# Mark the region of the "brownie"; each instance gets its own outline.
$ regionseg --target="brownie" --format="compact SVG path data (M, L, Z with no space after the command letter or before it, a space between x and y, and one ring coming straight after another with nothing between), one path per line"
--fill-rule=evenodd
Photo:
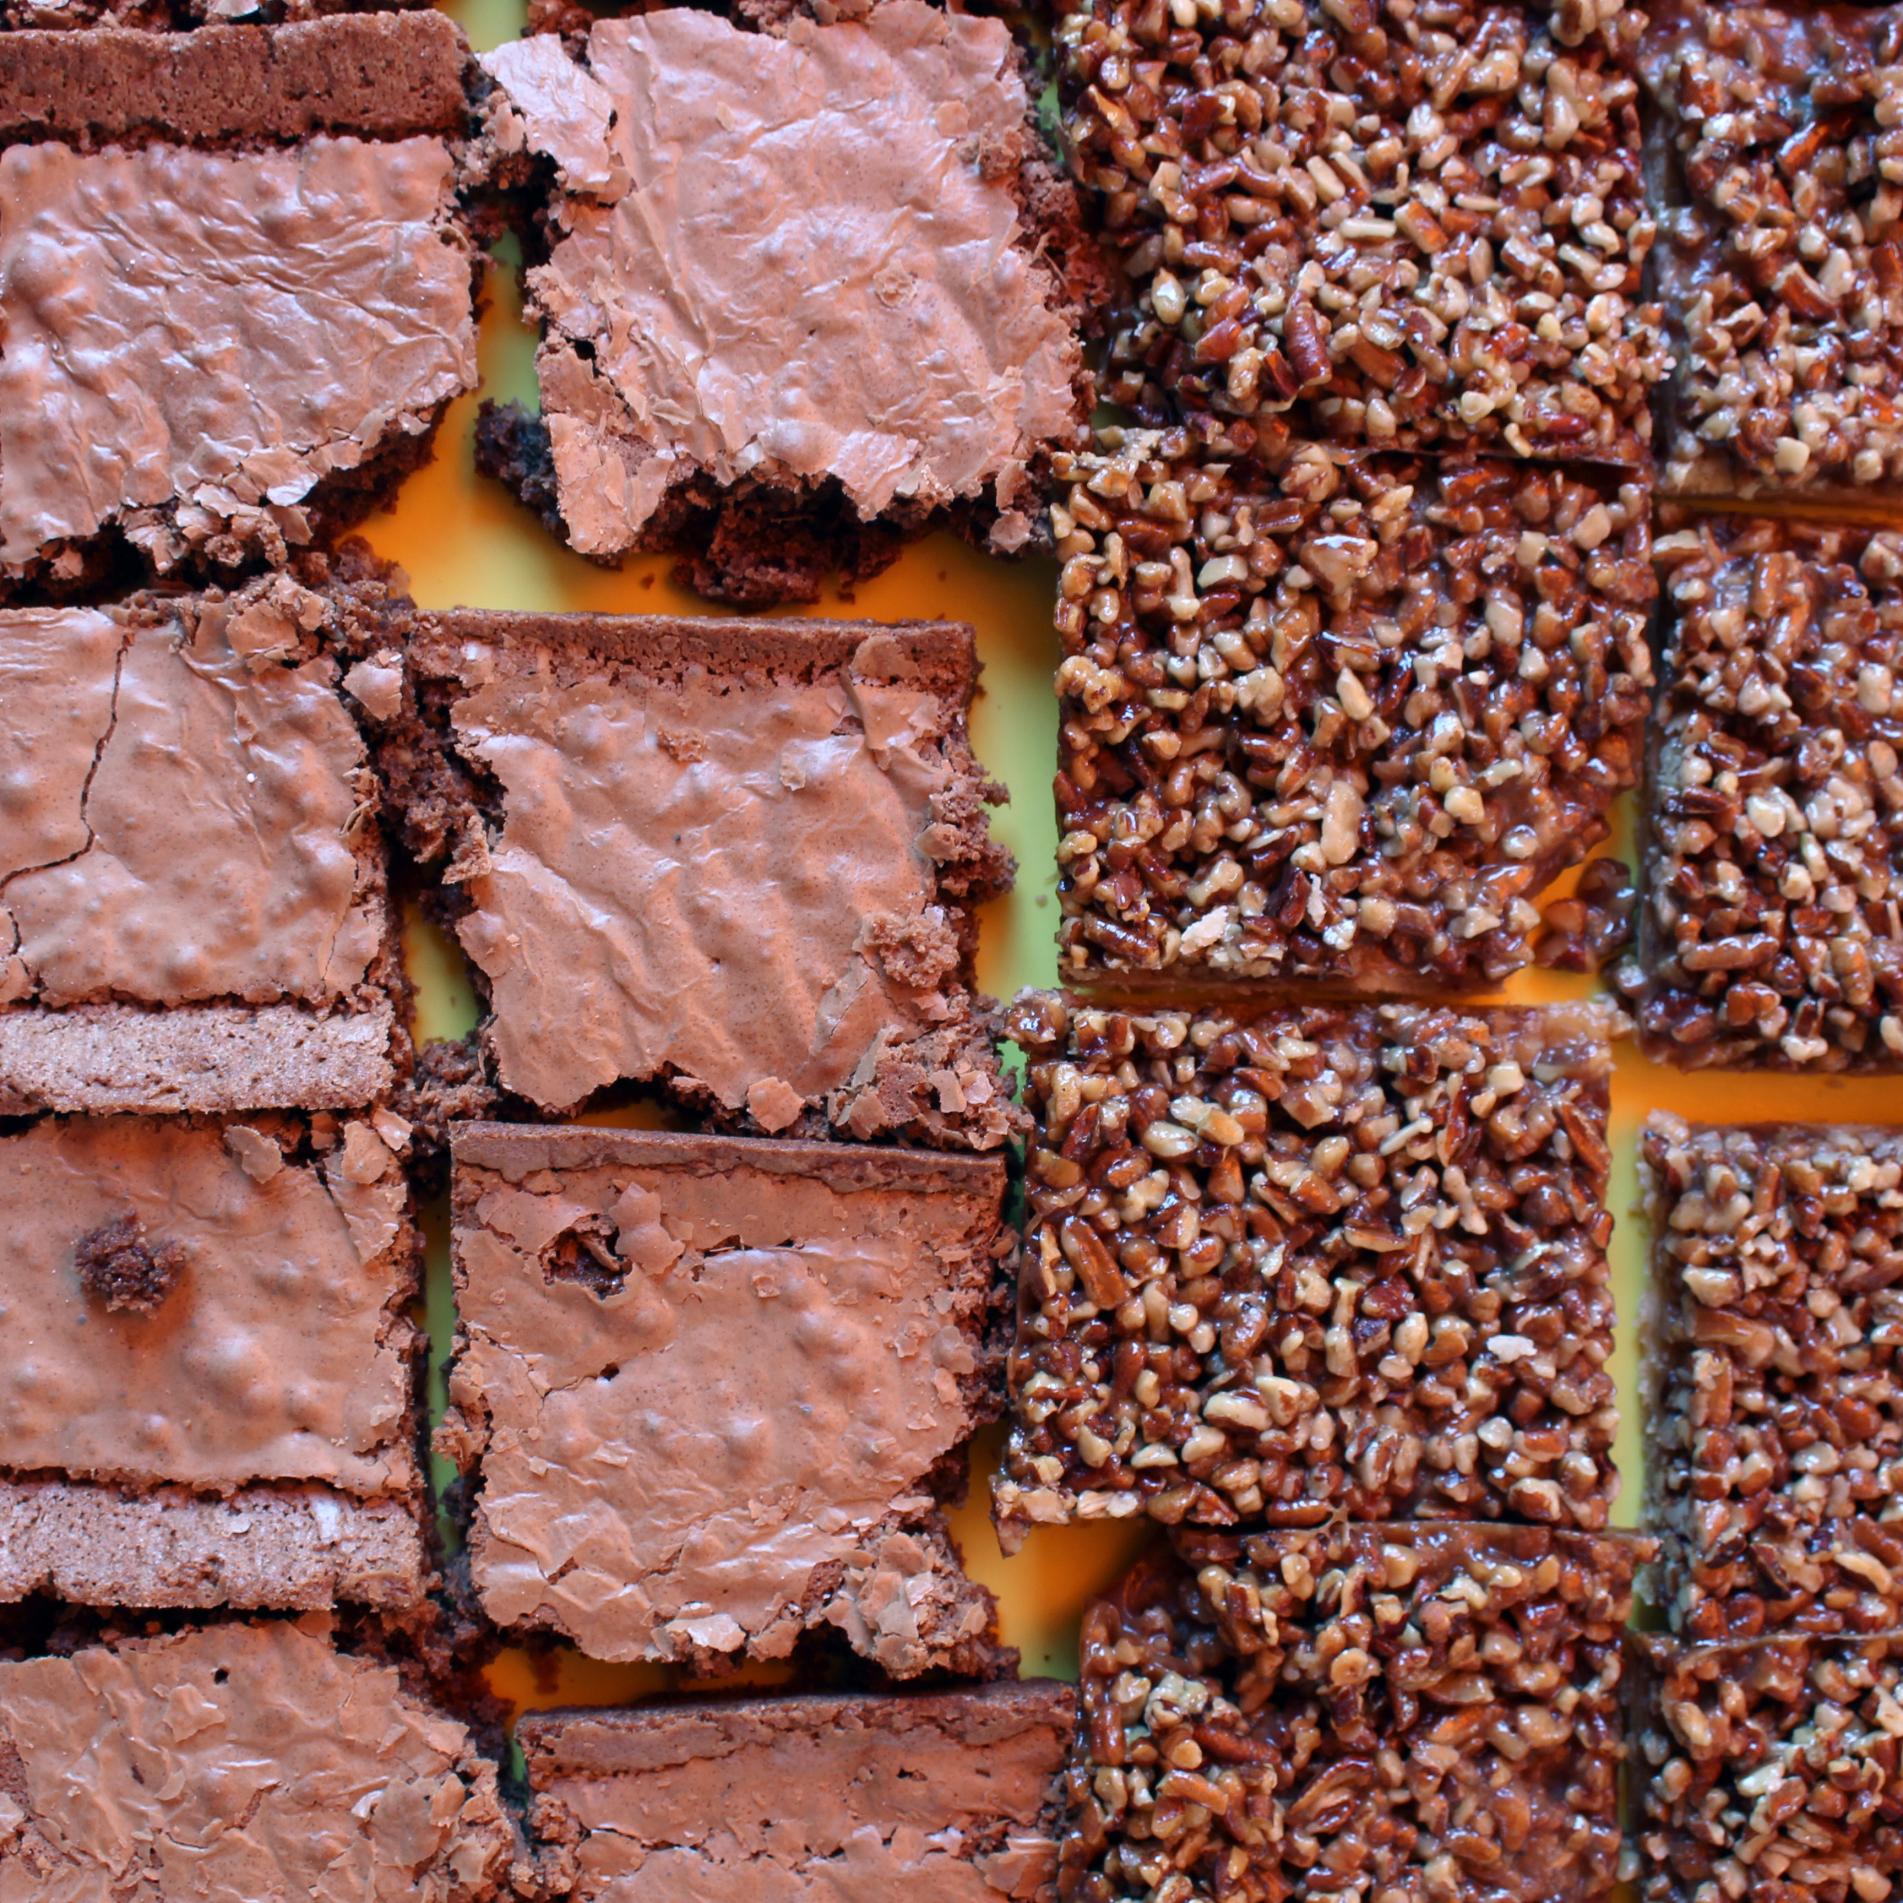
M0 1662L0 1892L19 1898L231 1899L350 1897L368 1903L487 1903L506 1896L516 1841L498 1792L497 1767L479 1754L465 1725L404 1687L395 1668L335 1648L326 1621L218 1622L154 1637L105 1639L70 1651Z
M406 1131L382 1112L373 1120L44 1119L0 1134L0 1301L14 1345L0 1374L0 1601L44 1593L95 1606L317 1607L345 1600L403 1610L418 1604L428 1581L414 1388L422 1340L408 1313L419 1289L418 1251L400 1159Z
M337 13L381 12L428 4L428 0L0 0L0 30L120 27L156 31L205 25L293 23Z
M1071 1828L1062 1848L1064 1895L1074 1903L1166 1898L1433 1900L1437 1903L1575 1903L1610 1897L1619 1873L1622 1639L1641 1542L1541 1528L1333 1525L1309 1531L1182 1535L1183 1559L1150 1558L1083 1619L1080 1745L1071 1781Z
M1659 106L1658 194L1664 202L1656 282L1670 319L1676 373L1666 400L1662 484L1669 491L1715 496L1889 490L1903 482L1903 255L1894 232L1899 209L1894 127L1903 107L1903 7L1855 5L1710 5L1664 0L1643 46L1643 75Z
M379 501L397 477L424 458L444 406L476 383L473 244L458 212L456 142L467 134L466 41L446 16L427 10L177 32L27 30L7 35L0 70L0 354L0 594L97 586L131 572L273 564Z
M965 724L978 670L971 630L952 624L815 623L467 612L399 616L388 632L408 663L411 718L386 725L386 766L418 856L445 866L454 926L487 998L486 1038L502 1086L545 1111L566 1111L619 1082L663 1086L713 1120L769 1132L996 1148L1016 1124L994 1051L994 1007L974 991L975 904L1008 886L1012 861L988 834L985 803L1002 796L972 757Z
M1644 202L1634 56L1641 15L1590 0L1547 6L1456 0L1260 0L1190 10L1127 0L1063 0L1057 31L1072 164L1129 279L1129 302L1114 330L1103 395L1149 421L1207 412L1251 418L1282 441L1329 440L1381 448L1474 446L1516 455L1643 463L1648 452L1650 388L1667 369L1657 305L1641 301L1641 277L1656 228Z
M1651 682L1649 489L1629 474L1319 448L1259 454L1245 422L1205 430L1105 431L1090 454L1060 455L1053 529L1059 558L1061 971L1068 981L1167 971L1176 979L1320 979L1385 992L1484 984L1529 961L1537 892L1607 836L1612 800L1637 779Z
M835 1899L916 1896L938 1903L1050 1903L1063 1767L1075 1720L1074 1688L1049 1681L1005 1681L928 1694L801 1694L530 1714L518 1723L539 1850L561 1894L578 1903L688 1903L688 1899L761 1899L764 1903L835 1903Z
M280 575L231 594L142 596L112 607L0 608L0 816L0 1116L36 1111L238 1111L264 1106L349 1109L382 1097L395 1078L402 976L373 771L333 640L341 604Z
M796 16L779 32L753 31L710 10L673 6L594 23L575 52L554 34L533 34L482 56L495 88L486 123L499 176L531 175L546 196L550 250L527 277L529 310L540 326L541 424L494 417L485 461L548 511L574 549L609 563L636 549L681 549L701 590L741 604L812 597L835 562L858 574L891 559L901 534L955 518L1000 553L1033 539L1044 455L1074 436L1083 414L1078 312L1063 263L1079 246L1075 205L1044 153L1007 25L911 0L886 0L861 18L824 25Z
M982 1670L995 1655L992 1596L964 1576L940 1508L964 1489L964 1442L998 1407L1002 1161L650 1131L475 1124L455 1131L452 1152L458 1343L449 1383L452 1414L437 1442L473 1478L468 1567L485 1611L498 1627L554 1629L598 1659L683 1661L701 1669L738 1657L783 1657L807 1630L831 1628L897 1678L942 1665Z
M1051 995L1025 994L1011 1013L1035 1125L1029 1147L1018 1333L1009 1368L1012 1427L993 1500L1002 1535L1014 1545L1029 1524L1150 1516L1171 1525L1315 1525L1331 1519L1503 1519L1601 1529L1617 1491L1607 1181L1611 1014L1592 1004L1547 1011L1317 1005L1268 1009L1128 1012Z
M1682 1066L1837 1071L1903 1067L1903 686L1903 537L1890 532L1723 515L1660 536L1658 547L1670 617L1660 702L1653 730L1638 989L1641 1038L1649 1055Z

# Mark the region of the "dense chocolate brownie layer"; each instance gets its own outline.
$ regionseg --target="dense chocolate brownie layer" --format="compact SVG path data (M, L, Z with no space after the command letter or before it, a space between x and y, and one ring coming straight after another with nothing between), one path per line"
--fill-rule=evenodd
M0 1111L240 1110L260 1107L353 1108L391 1088L399 969L373 770L328 638L336 632L333 601L280 576L229 595L142 597L115 608L0 609L0 671L6 715L0 750Z
M0 29L82 29L114 26L155 32L208 25L297 23L333 14L376 13L428 5L428 0L0 0Z
M1004 1172L997 1160L639 1131L476 1124L455 1132L453 1182L458 1344L441 1444L474 1478L469 1568L486 1612L500 1627L551 1627L597 1658L679 1660L703 1666L736 1656L783 1657L807 1629L831 1627L897 1677L939 1666L982 1670L994 1653L992 1597L964 1577L939 1510L942 1495L963 1490L963 1443L997 1408L1002 1290L997 1270Z
M340 1598L403 1607L420 1599L426 1577L414 1405L416 1248L400 1161L372 1123L259 1118L253 1125L136 1117L42 1121L0 1137L0 1302L16 1344L0 1377L0 1600L44 1592L114 1606L325 1606Z
M496 1767L478 1754L465 1727L402 1688L396 1669L336 1651L322 1621L213 1624L165 1636L91 1644L67 1654L0 1661L0 1894L24 1899L201 1898L210 1903L251 1903L267 1897L350 1898L361 1903L486 1903L505 1894L516 1843L498 1792Z
M387 631L412 685L385 728L387 776L418 856L440 863L457 898L455 927L487 993L487 1038L502 1086L548 1111L566 1111L618 1081L664 1083L706 1114L765 1132L996 1148L1014 1125L995 1055L991 1007L972 990L975 902L1006 888L1011 860L989 836L984 805L998 794L971 755L965 720L977 673L972 632L962 626L613 618L465 612L398 615Z
M1063 1762L1071 1744L1077 1699L1069 1685L1028 1680L927 1695L809 1695L712 1700L644 1708L535 1714L517 1727L534 1802L534 1827L554 1885L575 1903L833 1903L841 1897L890 1899L909 1894L936 1903L1044 1903L1052 1894Z

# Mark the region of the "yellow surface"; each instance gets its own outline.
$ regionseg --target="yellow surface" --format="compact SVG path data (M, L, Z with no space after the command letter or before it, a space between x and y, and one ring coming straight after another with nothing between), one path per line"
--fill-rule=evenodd
M1055 828L1050 789L1056 742L1056 708L1048 685L1056 654L1049 618L1054 572L1044 563L1002 566L943 536L918 545L872 583L799 612L884 618L957 617L975 625L986 675L973 729L978 754L1012 794L994 823L1021 866L1015 892L987 909L981 925L980 978L998 996L1055 979ZM423 605L707 614L716 608L671 584L667 558L639 558L613 573L570 555L496 485L476 478L471 457L476 398L449 411L434 462L404 485L393 508L365 528L378 552L403 564ZM1619 1054L1613 1101L1615 1270L1622 1324L1616 1369L1625 1410L1619 1460L1627 1480L1619 1518L1629 1525L1638 1505L1639 1464L1632 1335L1643 1238L1634 1215L1637 1129L1653 1108L1716 1121L1792 1118L1903 1122L1903 1085L1895 1080L1810 1081L1768 1076L1689 1077L1648 1064L1627 1046ZM1000 1595L1006 1640L1022 1648L1025 1669L1074 1676L1077 1614L1141 1543L1141 1535L1109 1528L1042 1529L1009 1561L998 1550L985 1510L985 1477L994 1456L995 1434L979 1444L971 1498L955 1520L969 1569ZM534 1655L509 1653L495 1671L496 1690L519 1703L614 1702L676 1682L660 1670L603 1666L556 1647ZM533 400L532 335L521 326L513 271L492 270L482 335L483 395ZM473 1021L472 989L453 949L419 927L410 935L423 1037L458 1035ZM520 31L521 8L510 0L470 0L452 9L480 50ZM431 1212L430 1325L439 1354L448 1337L449 1303L441 1212ZM1585 996L1589 982L1524 973L1498 995L1514 1003Z

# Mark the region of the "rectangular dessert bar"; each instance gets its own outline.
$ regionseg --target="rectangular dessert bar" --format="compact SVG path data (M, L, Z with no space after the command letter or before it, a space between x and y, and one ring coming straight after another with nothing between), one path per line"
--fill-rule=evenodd
M781 1903L830 1903L844 1895L886 1898L910 1894L946 1903L1042 1903L1051 1896L1065 1759L1071 1744L1077 1703L1072 1686L1048 1681L1006 1681L929 1694L821 1694L695 1700L683 1704L528 1714L518 1725L545 1874L572 1903L677 1903L688 1896Z
M1903 535L1733 516L1709 518L1660 537L1658 549L1670 614L1661 699L1654 725L1640 935L1639 1023L1647 1054L1683 1066L1837 1071L1903 1068Z
M1068 981L1169 970L1177 979L1324 979L1389 992L1488 983L1529 960L1536 894L1607 835L1612 799L1637 779L1651 680L1649 491L1625 474L1300 447L1273 457L1250 456L1222 426L1211 431L1107 431L1092 452L1057 459L1064 492L1052 515L1059 557L1061 970Z
M1648 1527L1666 1537L1659 1598L1673 1630L1695 1641L1903 1630L1903 1131L1834 1126L1696 1127L1659 1115L1645 1129L1640 1163L1654 1250L1645 1325Z
M1618 5L1564 0L1557 7L1475 0L1251 0L1221 8L1174 9L1131 0L1066 0L1057 26L1072 163L1128 276L1134 305L1114 332L1104 395L1150 421L1205 412L1250 419L1267 444L1315 438L1380 448L1478 447L1516 456L1644 462L1650 436L1649 389L1667 369L1657 305L1641 302L1641 277L1656 228L1644 202L1634 53L1641 18Z
M1028 993L1011 1013L1032 1115L1018 1333L1009 1368L1011 1432L993 1500L1002 1533L1014 1544L1028 1524L1149 1515L1172 1525L1315 1525L1334 1518L1524 1520L1597 1530L1616 1495L1607 1123L1610 1015L1598 1008L1472 1012L1404 1006L1129 1012Z
M395 1079L402 977L374 775L335 643L337 603L279 576L228 595L138 597L114 607L0 608L0 1117L36 1111L235 1111L261 1107L356 1108L387 1094Z
M998 1272L1004 1167L995 1159L645 1131L471 1124L454 1131L452 1184L458 1336L440 1445L471 1477L470 1570L485 1612L500 1627L556 1630L595 1658L713 1664L735 1657L784 1657L806 1631L831 1628L895 1677L940 1666L981 1671L996 1652L991 1595L966 1578L939 1509L964 1489L964 1443L997 1409L1006 1292Z
M487 997L486 1038L501 1086L546 1111L567 1111L618 1082L664 1086L707 1116L767 1132L995 1148L1015 1125L994 1052L992 1008L973 991L974 904L1008 886L1012 861L987 832L986 803L1001 796L972 756L965 723L978 672L972 632L965 626L465 613L400 616L389 632L406 657L421 726L391 733L390 770L417 855L446 865L455 927Z
M1311 1531L1180 1535L1181 1558L1149 1557L1083 1619L1079 1743L1071 1780L1071 1827L1061 1850L1065 1894L1107 1903L1162 1897L1435 1899L1435 1903L1586 1903L1611 1896L1619 1872L1623 1633L1642 1542L1542 1528L1343 1524Z
M392 11L425 4L428 0L0 0L0 30L117 28L161 31L201 26L286 24L333 14Z
M0 594L104 583L133 564L161 572L273 562L370 506L426 454L442 408L476 383L473 244L459 217L454 142L467 135L466 41L445 15L425 10L187 32L25 31L7 35L0 70L0 335Z
M0 1602L41 1594L113 1607L326 1607L339 1600L413 1608L428 1582L414 1389L421 1338L408 1313L418 1289L417 1246L399 1160L403 1126L383 1112L372 1122L259 1118L250 1123L145 1118L45 1119L0 1135L0 1303L12 1345L0 1374Z

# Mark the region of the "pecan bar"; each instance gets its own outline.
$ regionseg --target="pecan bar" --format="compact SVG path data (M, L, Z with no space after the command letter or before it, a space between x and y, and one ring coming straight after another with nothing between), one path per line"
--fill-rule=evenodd
M1717 495L1896 487L1903 473L1903 262L1897 226L1903 205L1903 7L1755 6L1668 0L1642 49L1643 75L1662 106L1666 196L1657 284L1671 315L1676 372L1668 398L1662 482L1667 491Z
M994 1502L1001 1529L1014 1541L1028 1523L1150 1515L1167 1523L1311 1525L1333 1518L1519 1519L1602 1528L1616 1492L1607 1211L1608 1015L1599 1009L1471 1014L1409 1006L1132 1014L1029 993L1012 1012L1033 1116L1018 1336L1009 1367L1013 1423Z
M1058 30L1074 172L1099 199L1103 226L1131 282L1135 307L1115 335L1104 395L1151 420L1203 410L1254 418L1266 429L1377 447L1480 446L1515 455L1639 462L1648 454L1648 391L1666 369L1656 306L1640 302L1640 280L1655 228L1644 202L1633 53L1640 20L1614 6L1562 5L1552 27L1535 7L1469 0L1253 0L1191 11L1140 0L1068 0Z
M1722 516L1661 537L1659 551L1672 618L1654 746L1641 935L1640 1032L1649 1054L1677 1064L1829 1071L1887 1069L1903 1065L1903 631L1903 536Z
M1674 1630L1696 1640L1903 1629L1903 1288L1903 1132L1810 1126L1720 1129L1656 1116L1644 1132L1641 1165L1654 1248L1646 1323L1647 1525L1667 1536L1660 1595Z
M1081 1642L1082 1739L1072 1778L1073 1828L1061 1851L1067 1896L1079 1903L1218 1897L1265 1903L1300 1897L1366 1903L1421 1896L1442 1903L1579 1903L1608 1896L1619 1872L1622 1634L1642 1542L1539 1528L1333 1525L1309 1531L1179 1535L1180 1558L1145 1561L1114 1595L1086 1613Z
M1108 432L1094 454L1058 458L1067 490L1052 515L1060 556L1060 877L1063 976L1162 971L1216 978L1325 978L1385 991L1488 982L1529 961L1536 892L1605 837L1612 798L1636 779L1651 678L1649 495L1637 480L1494 460L1458 464L1307 446L1265 459L1247 454L1247 424L1206 431Z

